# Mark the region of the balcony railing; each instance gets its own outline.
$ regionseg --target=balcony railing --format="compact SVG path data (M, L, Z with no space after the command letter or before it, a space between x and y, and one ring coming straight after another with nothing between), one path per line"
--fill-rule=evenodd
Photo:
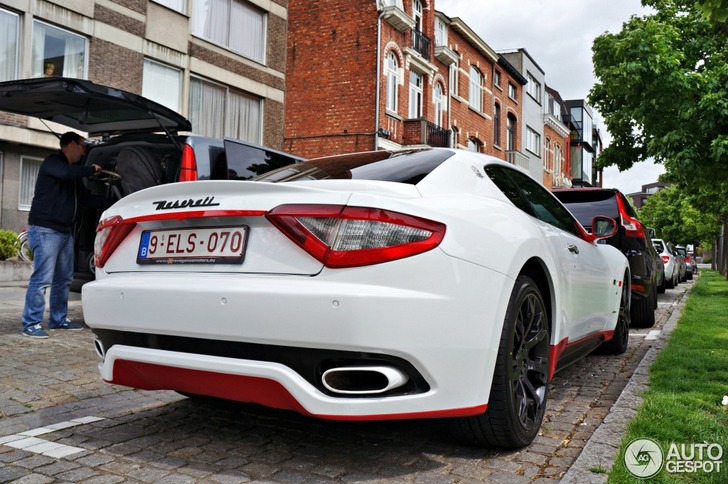
M431 44L431 40L421 32L413 29L412 32L412 48L426 59L429 61L430 60Z
M435 124L428 121L426 124L426 129L427 133L426 142L429 146L436 147L449 147L450 143L450 130L446 130Z
M450 130L446 130L435 124L422 118L410 119L404 121L404 130L403 143L406 145L428 145L434 147L450 147Z
M518 167L523 169L527 172L531 171L530 170L530 166L528 157L522 153L518 151L507 151L507 161L512 164Z

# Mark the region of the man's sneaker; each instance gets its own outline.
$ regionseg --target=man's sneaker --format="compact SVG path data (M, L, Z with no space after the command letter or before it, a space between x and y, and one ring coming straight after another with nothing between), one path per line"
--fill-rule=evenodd
M39 339L48 338L49 336L47 332L43 330L40 324L34 324L36 325L27 326L23 328L22 333L26 336Z
M62 323L52 326L49 323L49 329L55 330L58 329L70 330L75 331L82 330L84 326L81 324L72 322L70 319L65 319Z

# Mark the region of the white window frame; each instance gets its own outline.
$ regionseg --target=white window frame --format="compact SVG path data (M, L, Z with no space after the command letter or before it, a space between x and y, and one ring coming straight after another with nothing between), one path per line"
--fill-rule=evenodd
M156 61L151 59L145 58L143 68L142 91L142 96L159 103L177 112L181 112L182 86L182 70Z
M494 70L493 79L494 86L501 87L501 72L498 70Z
M398 99L399 91L398 87L399 83L399 64L397 56L394 51L390 51L387 56L385 65L386 87L386 109L392 112L396 113L398 109Z
M450 64L449 71L449 91L451 96L458 96L459 89L458 85L459 73L459 67L458 63Z
M20 16L13 12L0 8L0 39L0 46L3 46L4 54L0 59L0 82L3 81L13 80L18 78L19 62L20 30ZM14 44L14 49L10 47Z
M541 83L532 76L529 72L528 76L527 93L533 98L540 104L541 102Z
M514 100L517 100L517 92L516 88L514 84L509 82L508 85L508 97Z
M266 64L267 24L267 12L248 2L240 0L193 0L193 10L191 18L192 28L192 35L199 37L261 64ZM248 19L234 15L235 10L239 13L260 14L258 18L252 18ZM208 12L213 9L217 15L215 18Z
M47 62L53 62L55 66L53 76L57 77L61 76L66 77L86 79L88 70L88 38L70 31L39 20L33 20L32 45L32 62L31 67L32 77L44 77L44 67ZM63 64L62 68L55 64L59 62L59 56L47 57L53 53L46 52L46 37L50 34L55 34L64 39L65 50L61 57ZM76 43L82 47L82 53L76 52L68 52L71 42ZM81 56L75 60L74 56Z
M482 149L483 145L480 141L472 137L467 139L467 151L475 152L478 153L482 152Z
M31 207L32 202L35 192L35 185L43 158L20 156L20 169L18 193L18 210L25 211L29 211Z
M443 90L442 86L439 82L435 82L433 89L434 120L435 124L440 127L442 127L442 122L444 111L444 103Z
M483 78L482 73L472 64L469 71L469 106L478 112L482 112L483 102L483 86L482 88Z
M540 157L541 149L541 135L530 127L527 126L526 139L526 149L536 155Z
M424 75L411 69L410 74L409 101L408 112L408 119L414 119L422 117L423 113L423 97Z
M447 46L447 27L444 21L440 18L436 16L434 30L435 42L435 46Z
M151 0L155 3L157 3L177 12L184 14L186 13L186 8L187 0Z
M423 32L423 6L420 0L413 0L413 7L412 5L413 13L413 18L415 22L414 29L419 32Z
M264 103L262 99L238 89L197 76L190 76L189 111L188 117L192 123L195 133L216 138L231 137L255 144L261 145L264 125ZM242 131L243 125L241 118L247 114L242 111L238 117L230 114L237 106L232 102L237 98L243 98L251 102L249 115L256 115L257 126L248 124L247 132ZM197 90L196 83L209 88L207 92ZM220 95L224 90L224 99L215 96L215 89ZM197 104L204 110L199 113L195 112ZM193 98L200 95L200 99ZM217 121L217 125L210 125Z

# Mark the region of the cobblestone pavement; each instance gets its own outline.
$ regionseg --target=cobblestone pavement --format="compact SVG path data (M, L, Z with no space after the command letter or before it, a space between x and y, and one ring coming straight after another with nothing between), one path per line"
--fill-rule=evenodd
M24 286L0 287L0 482L37 483L60 482L106 483L289 482L429 482L440 483L497 482L510 483L557 483L579 456L590 438L602 423L647 351L655 344L657 333L674 312L679 310L692 281L660 295L656 326L647 330L631 330L628 351L620 356L590 355L555 376L551 386L546 418L540 436L527 448L517 451L499 451L461 446L448 435L446 422L435 420L380 422L334 422L317 420L287 412L221 401L189 399L173 392L148 392L105 384L99 377L91 330L52 333L48 340L34 340L19 334ZM73 300L69 314L75 321L83 321L80 301Z

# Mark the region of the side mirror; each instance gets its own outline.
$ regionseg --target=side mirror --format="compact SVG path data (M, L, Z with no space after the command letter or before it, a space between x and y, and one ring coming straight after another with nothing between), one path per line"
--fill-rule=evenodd
M592 225L592 235L594 236L595 240L603 238L608 238L616 235L617 231L617 224L614 218L603 216L597 216L593 218Z

